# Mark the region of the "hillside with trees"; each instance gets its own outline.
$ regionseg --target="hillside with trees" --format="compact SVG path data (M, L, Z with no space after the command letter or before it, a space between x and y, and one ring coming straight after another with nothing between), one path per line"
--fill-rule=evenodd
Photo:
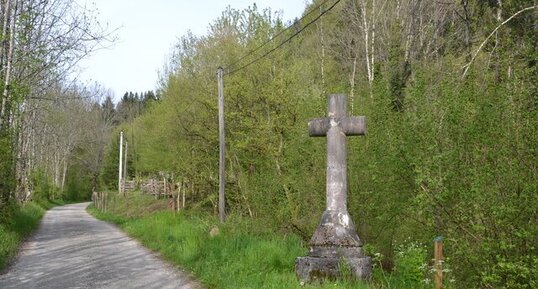
M243 11L229 9L211 25L207 36L186 35L179 41L161 89L161 99L149 111L122 128L134 147L136 174L144 176L166 171L191 189L187 196L188 208L216 211L218 184L218 139L215 67L223 65L227 74L225 78L227 152L226 187L228 214L262 219L279 230L290 230L308 240L324 207L325 141L308 137L306 126L308 119L325 115L327 94L347 93L350 114L368 116L368 136L349 142L350 210L361 236L372 250L385 256L383 265L390 270L398 250L413 243L428 245L437 234L446 237L448 262L457 283L471 286L521 288L536 278L536 268L537 169L536 58L536 8L526 1L463 1L445 3L425 1L342 1L329 13L285 45L251 65L243 67L277 45L335 2L316 1L307 8L304 19L291 24L283 35L274 37L286 26L275 12L253 8ZM245 58L240 57L268 41L267 45Z
M278 12L253 7L242 11L229 8L209 26L207 35L183 35L174 48L174 53L164 68L158 93L126 94L116 107L110 101L86 102L69 94L85 95L99 89L67 90L45 84L43 67L55 67L44 63L10 62L9 44L2 47L2 77L13 96L3 98L10 113L2 113L0 148L1 165L0 188L4 202L14 198L23 203L43 177L54 191L67 193L66 187L73 186L73 194L88 196L94 190L117 190L118 138L122 129L129 144L129 178L142 179L165 175L186 188L186 213L209 212L217 215L219 145L218 140L216 68L224 67L226 142L226 201L228 217L251 219L264 224L278 234L295 234L307 243L325 206L326 140L308 137L307 120L326 115L328 94L345 93L348 97L348 114L368 117L368 135L348 140L349 211L369 254L376 255L385 272L403 272L421 283L426 269L409 269L416 264L430 264L432 238L443 235L445 242L446 267L454 288L532 288L538 286L538 166L538 6L535 0L445 1L316 0L307 6L301 19L285 24ZM16 81L11 80L6 65L12 65ZM24 49L12 52L23 62ZM63 96L49 102L47 95Z

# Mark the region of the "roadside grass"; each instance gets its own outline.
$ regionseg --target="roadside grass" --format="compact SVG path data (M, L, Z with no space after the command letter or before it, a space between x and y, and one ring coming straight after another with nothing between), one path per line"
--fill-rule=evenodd
M91 205L87 210L98 218L118 225L129 235L141 241L143 245L159 253L163 258L192 272L208 288L238 289L255 288L339 288L370 289L370 285L350 280L326 282L322 284L300 286L294 272L294 264L296 256L305 256L308 252L301 244L300 238L293 234L277 234L262 224L250 219L230 217L225 224L220 224L217 218L207 215L193 215L188 212L175 213L161 210L167 206L166 200L154 200L153 198L134 193L127 198L111 197L107 212L98 211ZM216 226L220 233L212 238L208 232Z
M374 258L373 279L367 283L344 277L343 280L327 281L323 284L300 285L294 273L294 264L296 256L307 256L307 251L299 236L291 233L279 232L256 219L229 216L225 224L221 224L215 216L194 211L173 212L168 208L169 200L163 199L157 200L150 196L135 192L125 197L109 192L106 211L101 211L90 205L87 210L99 219L116 224L132 237L139 240L144 246L158 253L165 259L191 272L208 288L238 289L257 288L299 288L316 289L321 288L352 289L424 289L432 287L430 275L422 269L425 256L418 246L402 246L398 264L393 272L387 272L381 269L381 263L377 256ZM210 230L218 228L219 233L215 236L210 236ZM445 282L445 288L452 289L453 285ZM371 252L371 256L379 255Z
M4 269L8 265L10 260L15 256L22 241L34 231L38 228L41 219L47 210L55 206L66 204L62 201L32 201L22 206L14 203L9 203L4 210L0 211L0 271Z

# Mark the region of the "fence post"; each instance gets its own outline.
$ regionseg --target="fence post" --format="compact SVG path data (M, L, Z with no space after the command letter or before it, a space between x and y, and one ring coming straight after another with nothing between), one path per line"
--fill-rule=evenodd
M443 273L442 269L443 257L443 240L441 236L439 236L434 239L434 258L435 278L434 276L435 284L435 289L442 289L443 285Z

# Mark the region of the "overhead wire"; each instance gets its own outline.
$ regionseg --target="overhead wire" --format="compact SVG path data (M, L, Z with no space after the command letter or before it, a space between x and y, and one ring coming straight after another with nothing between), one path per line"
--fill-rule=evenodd
M309 22L303 27L297 31L292 35L278 45L261 56L246 64L238 68L228 72L225 72L224 75L230 75L247 67L257 62L281 47L285 44L290 41L308 27L317 21L325 14L334 8L342 0L337 0L328 8L322 12L315 18ZM232 67L246 58L256 52L269 43L275 40L280 35L294 27L294 25L291 25L286 28L282 30L270 39L254 49L250 51L239 59L228 66L228 67ZM318 9L331 0L326 0L314 8L300 19L295 22L295 23L299 22L303 20ZM195 99L191 99L181 112L180 114L183 114L189 110L195 104ZM191 88L198 88L204 92L209 94L209 92L206 88L199 85L191 85ZM197 76L193 78L198 79Z
M224 75L230 75L248 67L253 64L259 61L278 49L290 41L303 31L308 27L317 21L325 14L334 8L342 0L338 0L328 8L322 12L315 18L309 22L304 26L278 45L265 53L259 57L240 67L227 72L225 71ZM266 44L264 44L252 51L256 51ZM319 7L329 1L325 1L317 7ZM275 38L273 38L266 42L266 43L270 42ZM246 54L248 55L255 52L250 53L250 52ZM313 11L318 9L316 7ZM241 60L245 58L245 55ZM237 61L233 63L240 62ZM288 27L287 29L293 26Z
M232 68L246 58L259 50L266 45L273 41L278 37L289 30L295 26L292 24L278 32L278 33L260 45L254 49L251 50L237 60L227 66L227 67ZM325 0L320 4L313 9L312 9L306 14L299 19L293 22L295 23L299 23L316 11L325 4L331 0Z

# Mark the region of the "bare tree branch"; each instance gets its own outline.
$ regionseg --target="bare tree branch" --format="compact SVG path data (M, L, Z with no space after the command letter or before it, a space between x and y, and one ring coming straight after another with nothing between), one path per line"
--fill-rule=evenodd
M501 27L510 21L518 15L528 10L534 9L538 8L538 5L534 5L536 6L532 6L522 9L515 13L500 24L492 31L480 45L476 51L474 53L471 59L463 68L465 68L462 78L463 80L467 75L468 71L471 65L483 47L492 36L495 35L496 31Z

